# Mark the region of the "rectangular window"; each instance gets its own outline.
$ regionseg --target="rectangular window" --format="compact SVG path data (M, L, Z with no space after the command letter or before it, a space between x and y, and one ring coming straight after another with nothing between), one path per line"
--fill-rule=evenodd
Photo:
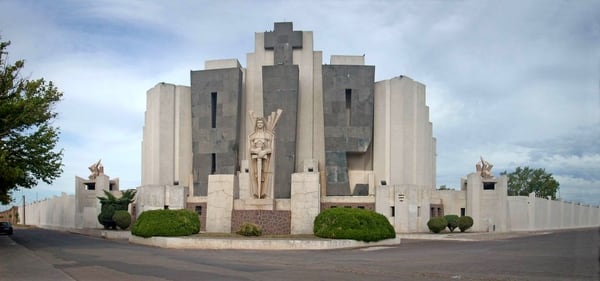
M211 174L215 174L216 172L216 155L217 154L213 153L211 155Z
M202 215L202 206L195 206L195 211L199 217L200 216Z
M345 112L346 122L346 126L350 127L351 113L351 108L352 94L352 90L350 89L346 89L345 92Z
M337 208L337 206L333 205L329 208Z
M495 190L495 182L484 182L483 185L483 189L486 190Z
M217 108L217 92L212 92L211 95L211 128L216 128L216 124Z
M395 206L391 206L391 217L394 217L395 215Z
M344 208L353 208L350 206L344 206Z
M417 206L417 217L421 217L420 216L421 207L419 206Z
M465 216L466 214L466 209L465 208L461 208L461 212L460 210L461 216Z
M356 208L361 209L365 209L365 207L363 206L359 206Z

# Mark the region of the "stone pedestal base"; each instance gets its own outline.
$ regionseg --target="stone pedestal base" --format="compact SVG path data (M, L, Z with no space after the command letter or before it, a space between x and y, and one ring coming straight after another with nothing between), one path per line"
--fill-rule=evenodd
M275 203L274 199L238 199L240 200L235 200L234 209L237 210L274 210L275 208Z
M244 223L253 223L259 225L263 230L263 235L273 235L290 234L291 211L263 210L233 210L232 213L231 232L237 232Z

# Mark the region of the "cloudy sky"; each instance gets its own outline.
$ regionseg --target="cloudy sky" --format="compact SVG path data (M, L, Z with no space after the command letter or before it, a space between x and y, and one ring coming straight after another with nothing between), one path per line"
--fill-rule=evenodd
M295 30L314 31L314 49L323 51L324 63L328 62L331 55L366 55L366 64L376 65L376 81L404 75L426 84L430 116L437 141L437 184L457 188L461 177L473 172L480 155L492 163L496 173L522 166L547 169L560 183L560 196L566 200L600 205L600 1L313 1L137 1L131 0L59 1L0 0L0 35L3 41L10 40L9 60L26 59L23 77L36 78L43 77L54 82L64 93L64 99L56 108L60 115L55 123L61 130L60 147L64 148L64 173L52 186L41 185L26 194L28 201L62 192L74 193L74 176L88 176L88 165L102 158L107 175L120 178L122 189L139 186L142 131L146 91L159 82L189 85L189 70L203 70L204 60L236 58L245 66L247 53L254 51L254 33L273 29L273 22L293 21Z

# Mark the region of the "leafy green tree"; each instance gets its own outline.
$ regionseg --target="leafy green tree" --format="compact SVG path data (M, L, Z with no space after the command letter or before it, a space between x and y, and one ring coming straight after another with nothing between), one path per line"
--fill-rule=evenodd
M534 169L527 167L523 168L517 167L514 172L508 173L506 171L502 173L508 175L508 195L517 196L526 196L532 192L534 192L538 195L544 197L550 196L554 199L556 199L556 195L559 189L559 182L554 179L551 173L547 173L543 168Z
M0 41L0 203L9 204L12 200L12 191L18 188L31 188L36 186L40 180L50 185L62 172L62 150L56 150L59 132L57 127L52 126L52 122L58 114L53 111L55 104L61 99L62 94L51 82L47 82L43 79L31 80L23 79L20 75L20 71L24 66L24 60L18 60L13 64L7 63L7 53L5 49L10 45L10 41L6 42Z

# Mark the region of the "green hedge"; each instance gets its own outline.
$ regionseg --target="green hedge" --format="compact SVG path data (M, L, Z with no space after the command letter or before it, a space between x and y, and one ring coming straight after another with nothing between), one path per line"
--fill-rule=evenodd
M143 237L160 236L185 236L198 233L200 229L200 222L198 216L195 212L187 210L153 210L143 212L138 218L132 228L131 233L134 235Z
M427 225L430 230L431 231L435 233L439 233L446 228L448 223L444 217L432 217L427 223Z
M392 238L396 237L395 230L386 217L373 211L363 209L345 208L331 208L322 212L315 218L313 231L316 236L325 238L342 239L350 239L368 242Z
M464 232L473 226L473 222L474 224L472 217L468 216L464 216L459 218L458 226L461 232Z
M128 228L131 224L131 216L128 211L124 210L116 210L113 215L112 219L116 224L118 227L124 230Z
M443 217L445 218L447 222L447 226L450 231L451 232L452 232L458 227L459 217L458 215L447 215Z

